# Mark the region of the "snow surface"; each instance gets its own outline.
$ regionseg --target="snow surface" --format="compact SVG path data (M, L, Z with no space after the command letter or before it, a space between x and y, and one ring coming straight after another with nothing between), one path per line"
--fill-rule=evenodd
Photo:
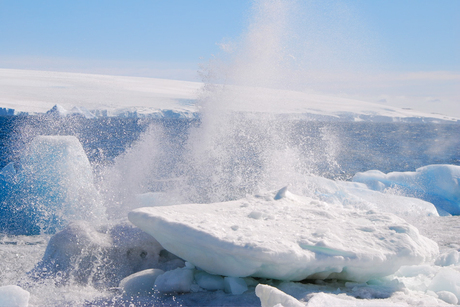
M196 117L200 110L196 102L205 99L203 83L163 79L117 76L7 69L0 69L0 114L5 115L35 114L49 112L63 116L67 114L79 114L86 117L102 116L159 117ZM351 99L314 93L226 85L221 90L219 97L222 106L230 111L252 112L274 114L288 114L302 118L327 120L376 121L438 121L442 120L457 121L454 117L436 114L431 114Z
M429 165L417 169L415 172L393 172L386 174L376 170L358 173L353 177L353 181L358 182L365 183L369 189L391 194L392 193L420 198L428 201L432 203L438 208L441 213L445 212L456 215L460 215L460 166L452 165Z
M392 274L403 265L417 264L431 259L437 255L438 248L436 243L420 235L417 229L393 214L344 208L339 205L334 205L289 193L285 188L276 192L223 203L180 205L176 206L141 208L130 212L128 217L131 222L156 238L165 249L212 274L236 277L250 276L286 280L320 279L335 278L364 282L371 279Z

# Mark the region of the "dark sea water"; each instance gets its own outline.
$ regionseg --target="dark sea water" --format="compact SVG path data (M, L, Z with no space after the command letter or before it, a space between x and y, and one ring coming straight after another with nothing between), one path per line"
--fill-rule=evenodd
M357 172L375 169L385 172L396 171L412 171L419 167L431 164L447 164L460 165L460 124L401 123L338 122L299 121L289 122L289 137L293 139L297 147L304 151L313 150L330 151L338 165L331 170L329 165L324 165L322 174L328 177L348 179ZM91 163L100 165L109 163L133 144L150 125L162 126L163 136L175 144L183 144L187 141L189 129L200 125L199 121L186 119L167 119L149 120L133 118L111 118L89 119L77 117L60 118L40 117L0 117L0 169L10 162L18 160L21 152L29 141L38 135L74 135L80 140ZM174 155L181 155L181 146L177 146Z

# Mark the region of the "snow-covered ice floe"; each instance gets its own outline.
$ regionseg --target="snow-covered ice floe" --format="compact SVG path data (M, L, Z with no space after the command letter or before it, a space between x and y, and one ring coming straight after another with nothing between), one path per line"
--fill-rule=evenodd
M365 183L369 189L391 194L391 193L420 198L430 202L434 204L442 215L449 214L460 215L460 166L452 165L429 165L417 169L415 172L393 172L386 174L377 170L373 170L356 174L353 178L353 181L358 182Z
M417 229L395 215L374 210L364 210L352 209L302 196L294 195L285 188L278 191L222 203L177 205L162 207L139 208L129 213L129 221L151 235L167 250L211 274L238 277L258 277L283 280L326 279L330 278L361 282L392 274L404 265L411 265L429 261L438 255L438 247L436 243L420 235Z

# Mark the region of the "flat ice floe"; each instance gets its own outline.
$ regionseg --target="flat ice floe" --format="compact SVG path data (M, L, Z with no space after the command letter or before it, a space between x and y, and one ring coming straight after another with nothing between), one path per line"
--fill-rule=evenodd
M392 214L368 210L349 209L339 205L330 204L310 198L295 195L283 189L279 191L233 201L208 204L191 204L160 207L139 208L129 213L129 220L134 224L154 237L167 250L211 274L238 277L249 276L285 280L321 279L334 278L362 282L394 273L403 265L417 264L433 259L438 253L438 247L436 243L420 235L417 229L402 219Z

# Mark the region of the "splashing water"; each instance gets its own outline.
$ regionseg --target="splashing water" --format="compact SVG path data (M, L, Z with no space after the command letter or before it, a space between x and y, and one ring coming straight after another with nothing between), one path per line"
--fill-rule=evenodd
M346 8L337 2L328 2L330 10L326 12L313 2L269 0L254 2L252 19L247 31L239 42L223 44L224 53L221 58L212 59L202 72L205 84L198 103L201 113L200 125L191 127L184 143L177 146L166 140L160 127L150 129L133 148L115 163L111 171L117 171L119 178L136 178L119 190L149 192L149 183L163 181L164 185L159 189L185 202L213 202L238 198L250 193L256 193L281 187L290 184L292 190L299 192L303 176L310 174L324 175L331 177L340 172L340 167L336 161L336 156L341 145L332 128L325 127L319 128L295 117L289 98L293 89L312 87L313 83L304 78L312 70L334 72L351 66L338 63L344 58L350 60L357 57L353 53L356 46L352 48L341 30L349 22ZM334 20L331 30L321 23Z

